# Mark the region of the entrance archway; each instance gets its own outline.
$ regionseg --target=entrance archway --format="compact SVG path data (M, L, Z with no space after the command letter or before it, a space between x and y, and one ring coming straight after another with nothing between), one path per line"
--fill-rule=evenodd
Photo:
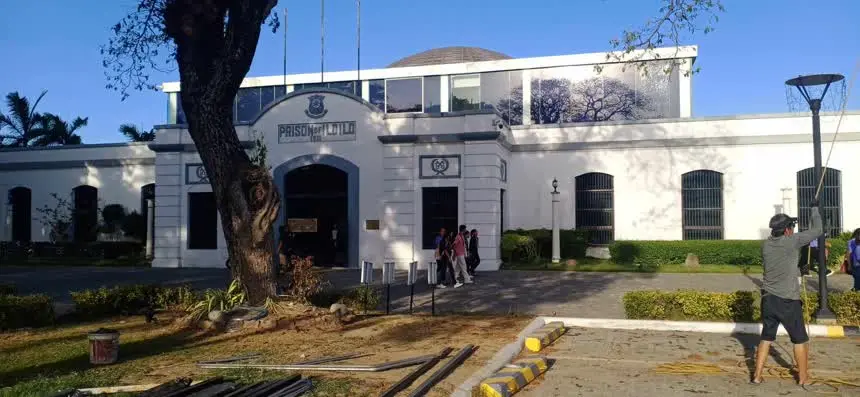
M317 266L339 266L358 267L358 240L359 236L358 207L358 167L346 160L333 155L308 155L295 158L277 167L274 172L274 178L282 198L282 203L277 230L275 234L276 242L283 242L285 251L289 250L300 256L313 256ZM287 225L292 229L287 234Z

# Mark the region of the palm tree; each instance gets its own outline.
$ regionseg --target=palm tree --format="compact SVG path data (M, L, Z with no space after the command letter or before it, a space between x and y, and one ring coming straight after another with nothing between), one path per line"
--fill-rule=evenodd
M155 130L146 131L142 131L132 124L124 124L119 127L119 132L126 136L130 141L135 142L140 142L155 141Z
M78 117L73 120L71 125L58 116L50 113L46 113L40 116L39 125L40 135L33 141L32 146L72 145L78 145L82 143L81 137L75 132L88 124L88 118L82 118Z
M40 123L42 116L34 111L47 91L43 91L31 106L29 100L25 97L20 96L18 92L11 92L6 97L7 107L9 111L8 115L0 114L0 146L21 147L30 146L33 141L43 133L39 128Z

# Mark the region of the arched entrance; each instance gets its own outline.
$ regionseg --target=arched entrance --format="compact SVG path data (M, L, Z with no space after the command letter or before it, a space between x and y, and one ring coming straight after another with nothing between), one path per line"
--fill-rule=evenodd
M350 162L339 157L328 155L309 155L295 158L283 164L275 169L274 178L282 198L282 204L276 236L278 242L283 241L285 249L301 256L313 256L316 266L341 266L356 267L358 259L358 168Z

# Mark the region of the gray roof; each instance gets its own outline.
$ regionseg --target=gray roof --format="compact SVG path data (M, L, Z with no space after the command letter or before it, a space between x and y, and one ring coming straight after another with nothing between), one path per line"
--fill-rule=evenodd
M389 65L388 68L400 67L419 66L462 63L510 59L513 57L498 52L476 47L445 47L428 50L401 59Z

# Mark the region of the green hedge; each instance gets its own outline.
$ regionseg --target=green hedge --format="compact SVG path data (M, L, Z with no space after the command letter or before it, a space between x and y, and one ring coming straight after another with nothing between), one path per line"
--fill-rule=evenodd
M706 321L759 322L761 317L760 306L760 293L756 291L739 291L731 293L721 293L691 290L663 291L646 290L629 292L624 295L623 300L626 317L632 319L673 320L684 321ZM860 325L860 292L835 292L830 294L828 303L831 310L836 316L839 323L845 325ZM811 305L804 305L805 311L804 316L808 323L812 318L812 314L818 311L818 294L810 293L806 296Z
M0 330L8 330L29 327L40 327L49 325L53 323L54 319L53 303L50 297L42 295L16 296L12 295L0 295Z
M667 264L684 264L688 254L694 254L698 256L700 264L722 264L756 266L761 266L761 241L757 240L688 240L684 241L616 241L610 245L610 253L615 262L627 264L635 263L645 267L655 267Z
M72 299L75 304L75 313L82 318L97 318L118 315L131 315L140 313L145 308L162 309L176 307L183 309L192 303L197 299L196 294L188 287L164 287L152 285L131 285L108 288L93 289L75 292L71 292Z
M502 255L504 260L519 262L528 262L540 259L549 260L552 254L552 231L548 229L515 229L504 231L502 238ZM587 246L588 232L579 230L567 229L560 231L560 254L562 258L584 258Z

